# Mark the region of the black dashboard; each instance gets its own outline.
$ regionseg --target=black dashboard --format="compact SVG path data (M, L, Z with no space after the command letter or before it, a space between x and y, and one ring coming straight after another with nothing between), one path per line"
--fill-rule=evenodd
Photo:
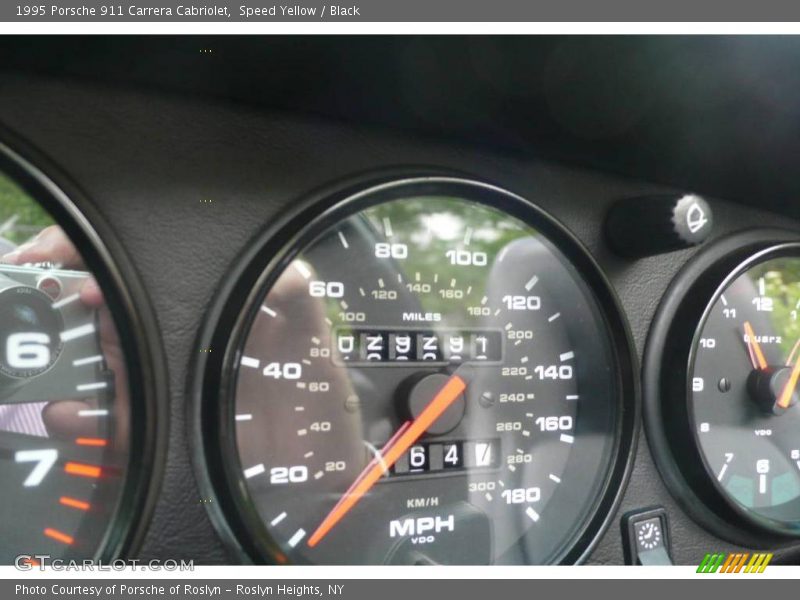
M0 143L5 147L2 171L42 204L72 240L107 297L125 356L131 423L77 438L81 452L106 450L130 469L118 489L104 490L99 470L90 502L116 507L94 524L49 525L46 542L82 555L191 559L201 564L264 562L579 562L616 565L652 549L637 543L636 513L657 521L666 555L677 564L698 564L707 552L774 551L773 561L796 565L800 554L800 458L794 388L798 379L796 311L800 181L797 177L800 43L793 37L17 37L0 38ZM333 372L351 371L342 413L362 414L372 427L354 431L310 401L287 414L277 399L296 398L295 379L304 391L326 394L339 376L309 381L300 372L334 347ZM309 334L288 267L293 259L304 295L326 300L330 340L290 363L296 336ZM658 246L672 215L657 206L694 196L704 199L703 242ZM18 353L3 378L66 381L56 362L90 360L67 352L79 328L65 323L52 365ZM335 441L311 447L331 460L313 474L298 455L281 454L295 443L282 433L305 411L315 416L302 438L340 431ZM388 498L369 514L365 495L415 486L384 540L361 556L356 548L385 525ZM629 233L644 239L640 256L623 256L605 228L610 210L626 200ZM412 399L389 417L368 401L391 394L380 386L413 365L419 371L396 385ZM7 561L33 541L11 518L11 501L0 504L0 529L14 540L0 554ZM462 291L455 280L437 290L433 274L445 262L464 273L492 267ZM326 555L313 548L341 519L360 510L362 530L329 536L339 543ZM448 427L429 410L454 381L487 388L478 399L458 389L447 402ZM482 487L482 473L509 467L509 490ZM447 487L464 478L481 501L447 500ZM332 507L319 529L279 529L301 510L315 523ZM3 469L50 460L45 454L12 457L2 448ZM526 420L540 418L532 437L561 436L527 452ZM99 458L88 454L63 466L81 478ZM432 330L451 339L450 349L425 353ZM357 287L369 279L374 308L359 309ZM92 514L79 489L60 502ZM405 303L402 323L383 313L390 302ZM293 317L279 328L271 326L278 304ZM128 426L136 431L121 450L109 448ZM45 486L25 467L23 491ZM503 365L503 381L474 363ZM262 412L257 434L237 434ZM719 406L695 404L710 387ZM353 438L359 443L346 460L335 457ZM419 346L410 360L400 349L411 338ZM256 384L246 379L246 366L264 370ZM351 462L367 465L352 487ZM455 508L425 521L439 502ZM430 534L430 549L415 550L422 534ZM407 434L429 415L426 433ZM419 270L397 268L410 254ZM735 430L716 438L717 420ZM579 392L593 401L574 412ZM59 397L50 385L35 400ZM520 523L508 511L525 504ZM503 287L518 277L524 292ZM529 352L506 367L530 339ZM361 438L376 458L362 458ZM463 536L437 547L455 529ZM356 250L392 264L363 260ZM491 410L506 417L483 423ZM399 432L381 429L398 418ZM33 286L50 294L41 276ZM553 359L542 347L561 347Z

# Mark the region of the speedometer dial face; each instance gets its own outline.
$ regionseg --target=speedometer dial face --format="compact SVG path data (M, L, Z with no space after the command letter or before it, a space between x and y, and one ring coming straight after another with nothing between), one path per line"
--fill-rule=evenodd
M522 200L490 187L462 182L427 180L386 185L343 201L309 225L262 275L241 318L241 329L229 352L230 391L222 415L229 483L243 493L237 497L247 531L263 558L281 562L431 564L545 563L577 556L576 538L590 538L621 456L621 408L628 380L621 371L619 340L581 271L602 287L601 280L562 229ZM557 248L551 236L563 241L579 267Z
M754 262L750 261L716 296L695 339L693 364L690 370L692 390L689 404L699 445L709 473L724 495L747 514L784 526L800 524L800 412L797 406L800 369L800 261L795 252L793 256L768 253Z

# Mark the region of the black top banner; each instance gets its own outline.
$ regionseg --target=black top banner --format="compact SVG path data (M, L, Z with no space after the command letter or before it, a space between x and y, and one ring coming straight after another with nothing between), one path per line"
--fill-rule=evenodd
M11 0L0 4L0 21L35 22L262 22L576 22L775 22L800 21L800 3L790 0L762 0L756 3L743 0L613 0L491 0L344 0L336 4L311 0L287 0L281 3L270 0L106 0L60 0L40 1Z

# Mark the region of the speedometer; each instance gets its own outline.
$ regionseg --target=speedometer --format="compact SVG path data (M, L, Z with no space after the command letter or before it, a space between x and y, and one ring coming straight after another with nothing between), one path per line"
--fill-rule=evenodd
M223 500L236 508L228 517L240 542L256 559L295 563L482 564L527 564L577 560L601 527L624 469L631 441L632 372L627 338L610 290L589 258L562 228L522 199L488 185L446 178L427 178L387 183L341 198L308 222L321 208L317 203L265 242L282 244L248 291L248 300L236 316L216 381L213 360L207 365L205 388L222 392L206 403L204 427L217 432L204 440L210 463L219 465ZM286 231L304 223L288 242Z

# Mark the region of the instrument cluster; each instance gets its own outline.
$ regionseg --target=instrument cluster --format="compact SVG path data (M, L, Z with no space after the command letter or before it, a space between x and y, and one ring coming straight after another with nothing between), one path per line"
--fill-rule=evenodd
M197 351L186 361L192 376L177 391L188 405L187 441L205 511L237 561L282 564L569 564L587 561L603 536L614 536L639 444L647 444L668 492L698 525L720 539L747 547L782 548L798 544L800 526L800 235L797 229L746 227L737 232L713 236L712 204L691 193L619 199L594 226L619 266L646 259L652 267L685 250L683 266L669 285L651 324L641 368L627 308L595 254L554 214L526 196L475 176L438 169L371 172L296 198L241 247L197 321ZM105 220L75 187L4 146L0 162L0 470L5 485L0 506L0 562L11 563L20 552L74 558L135 557L160 492L165 440L176 433L168 419L167 361L149 294ZM639 531L646 551L666 545L666 530Z

